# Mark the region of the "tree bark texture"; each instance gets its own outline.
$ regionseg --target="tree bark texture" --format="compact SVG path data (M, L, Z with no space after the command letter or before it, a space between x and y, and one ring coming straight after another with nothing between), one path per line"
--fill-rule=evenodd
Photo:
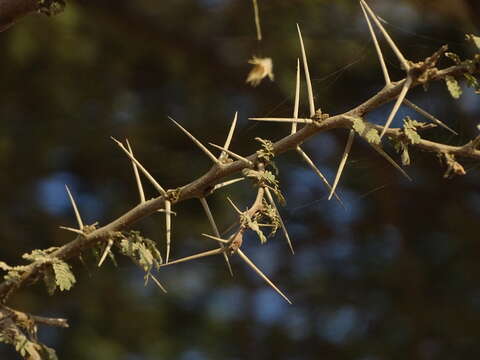
M37 0L0 0L0 32L5 30L12 26L18 19L26 15L39 9L39 4Z

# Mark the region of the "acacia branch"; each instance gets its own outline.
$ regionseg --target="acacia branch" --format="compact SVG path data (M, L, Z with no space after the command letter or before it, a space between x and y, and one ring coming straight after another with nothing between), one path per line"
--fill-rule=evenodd
M11 26L20 18L39 9L39 2L36 0L0 0L0 32L6 30Z
M50 255L64 261L79 256L83 250L90 248L103 241L108 241L114 232L125 230L140 220L164 208L165 200L170 200L172 205L193 198L201 198L208 194L215 185L225 181L225 178L239 172L248 166L245 161L238 160L228 164L215 163L210 170L195 180L175 190L176 196L172 198L167 198L169 192L139 204L127 212L103 227L90 229L55 251ZM387 86L361 104L344 113L328 117L322 114L322 119L313 118L314 124L305 126L300 130L275 142L273 151L278 155L296 148L309 139L318 134L336 128L343 128L350 129L352 125L352 117L361 117L382 105L397 98L403 88L406 78ZM45 264L40 262L34 262L29 265L17 281L3 281L0 285L0 302L5 303L10 296L19 289L40 279ZM480 151L473 147L469 143L463 146L453 146L422 139L418 143L410 145L427 151L452 155L480 160ZM412 83L411 88L436 80L442 80L447 76L458 76L470 71L466 65L455 65L442 70L434 68L429 69L429 76L421 81L415 79ZM386 131L387 136L400 141L404 135L400 128L391 128ZM246 158L254 164L257 160L257 155L253 154ZM383 129L380 125L376 128ZM476 72L480 72L477 67Z
M1 32L9 28L17 22L21 18L31 13L38 12L48 15L55 15L63 11L65 4L65 0L0 0L0 32Z

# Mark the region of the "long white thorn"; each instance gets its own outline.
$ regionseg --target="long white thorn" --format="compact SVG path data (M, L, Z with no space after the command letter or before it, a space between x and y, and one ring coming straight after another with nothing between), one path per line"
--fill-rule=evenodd
M253 0L254 15L256 28L257 36L257 40L260 41L262 40L262 34L260 22L260 18L258 4L257 0Z
M413 179L406 173L402 167L395 162L395 160L390 157L380 146L375 144L369 143L373 149L374 149L383 157L394 167L403 174L403 176L407 178L410 182Z
M459 135L458 133L449 127L444 123L426 111L415 104L411 102L407 99L405 98L402 102L417 112L438 125L449 131L455 135Z
M264 187L268 199L270 203L275 210L277 214L283 232L286 238L289 247L293 255L295 253L294 252L291 240L282 218L269 189L266 187Z
M199 199L203 207L211 226L214 233L218 238L220 238L220 234L212 213L207 201L204 197L199 198ZM233 276L233 272L229 260L228 256L226 252L223 253L225 261L231 275L232 276ZM220 247L222 250L225 246L221 243L220 242Z
M293 118L296 119L298 118L299 107L300 87L300 61L297 57L296 77L295 96L294 103ZM292 121L291 134L294 134L297 130L297 123Z
M267 118L248 118L248 120L258 121L271 122L294 123L311 124L315 123L315 121L311 119L301 118L279 118L269 117Z
M238 178L223 182L215 185L213 188L212 192L213 192L217 190L226 186L228 186L235 183L245 180L245 178L243 177L239 178Z
M166 253L165 262L168 263L169 261L170 252L171 238L171 203L169 200L165 199L165 216L166 236Z
M229 155L230 155L236 159L244 162L250 167L254 166L253 165L253 163L249 160L246 158L239 155L228 149L217 145L212 143L209 143L209 145L218 149L222 150L222 153L226 153Z
M227 151L229 149L236 125L238 116L238 112L239 111L235 112L234 118L231 125L227 138L224 145L224 147ZM221 153L220 158L223 156L226 156L226 153L224 152Z
M60 229L76 233L80 235L84 235L83 236L86 234L81 230L69 227L61 226L59 226Z
M238 214L242 214L242 213L239 209L228 196L227 199Z
M132 159L132 165L136 181L138 192L139 192L140 202L143 203L146 201L145 197L142 183L139 175L138 168L135 162ZM133 157L133 152L129 142L127 138L126 140L127 146L130 153Z
M228 244L229 242L229 240L227 240L223 239L218 236L214 236L207 234L202 233L201 235L214 240L217 241L222 244Z
M377 15L375 14L364 0L361 0L361 2L370 15L373 20L384 36L385 39L390 46L400 62L405 71L407 71L411 68L408 62L396 45L393 40L383 26L378 19Z
M332 191L332 187L326 178L323 174L313 162L303 149L297 146L296 150L301 156L303 159L310 167L315 173L322 181L329 191ZM343 202L336 192L334 192L334 195L337 200L344 209L346 207L345 206Z
M292 303L286 295L265 275L240 249L237 249L237 253L247 264L249 266L262 278L280 295L290 304L292 304Z
M374 43L379 61L381 66L385 81L386 85L392 84L391 83L390 77L389 75L384 58L375 33L371 24L369 17L366 12L364 6L362 2L360 2L361 8L368 25L370 33L371 36Z
M189 132L171 117L168 117L171 121L181 129L198 147L211 159L214 164L221 165L220 161L197 139Z
M166 191L163 188L153 177L131 153L124 147L123 143L112 137L110 138L115 141L117 144L138 167L142 172L144 175L150 182L161 195L166 195Z
M65 185L66 190L68 194L69 198L73 208L78 225L80 230L82 230L84 226L78 209L75 201L67 185Z
M403 101L412 83L412 78L409 76L407 76L406 80L397 99L391 112L386 122L380 135L381 139L389 128Z
M159 266L163 267L179 263L186 262L191 260L198 259L204 257L215 255L219 254L225 251L224 249L219 248L215 249L196 254L182 258L173 261L167 262Z
M149 275L157 286L165 293L167 293L167 290L166 289L160 282L153 274L149 274Z
M113 239L109 239L106 247L98 264L98 267L101 267L103 263L106 258L106 257L109 253L113 244Z
M308 97L309 103L310 117L313 117L315 114L315 108L313 92L308 65L307 57L301 32L299 25L297 23L297 29L299 37L301 48L303 62L305 75L307 86Z
M347 160L352 146L354 137L355 136L355 132L352 128L352 130L350 130L349 134L342 158L340 163L338 169L332 188L332 189L328 198L329 201L332 197L334 192L339 182L340 178L342 174Z

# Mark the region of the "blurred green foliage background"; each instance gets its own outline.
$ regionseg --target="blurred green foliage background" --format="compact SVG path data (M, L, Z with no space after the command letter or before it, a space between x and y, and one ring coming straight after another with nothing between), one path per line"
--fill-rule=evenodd
M63 245L74 237L57 226L74 226L74 219L63 184L72 188L86 222L105 224L137 204L138 198L129 162L108 137L129 138L138 157L164 187L175 188L194 179L209 169L209 160L166 118L170 115L205 142L223 143L234 112L239 110L239 126L231 149L245 155L257 150L256 136L275 140L289 133L289 125L248 123L248 116L290 116L292 109L296 57L300 56L295 24L300 23L306 43L317 104L330 115L345 111L371 96L383 86L382 74L357 1L287 0L259 1L264 40L257 44L251 2L228 0L111 1L69 0L65 12L56 17L28 16L0 36L0 190L0 260L17 264L25 251ZM435 155L412 150L412 165L407 169L415 182L407 182L361 140L356 139L339 191L348 209L328 200L322 184L294 153L276 159L287 204L282 212L297 253L292 257L281 234L262 246L254 236L248 238L245 250L295 302L290 307L242 263L233 258L235 276L231 279L220 256L163 269L158 276L170 291L165 296L152 286L143 287L143 273L118 255L118 268L108 262L99 270L89 252L84 255L86 268L77 259L73 264L78 282L70 292L49 297L41 284L25 289L12 298L11 306L34 314L69 318L71 329L40 328L40 340L57 349L60 359L138 360L163 359L195 360L214 359L336 359L368 360L401 359L472 359L480 357L480 277L478 229L480 217L479 164L463 160L468 175L444 180L442 167ZM373 0L369 2L387 23L386 27L409 59L420 61L445 43L463 57L474 51L463 39L466 32L479 34L480 16L476 0L441 1ZM480 103L472 90L466 88L460 100L451 99L443 83L435 83L425 92L418 87L408 97L461 133L456 138L438 129L428 131L427 138L460 145L478 134ZM198 201L191 200L175 208L172 257L176 258L213 247L198 234L211 231ZM321 134L304 147L332 180L346 139L345 130ZM255 197L250 185L239 183L209 199L221 229L227 228L236 216L226 201L227 195L244 208ZM248 60L252 55L273 57L275 82L265 81L256 89L244 83L249 67ZM160 214L140 222L137 229L164 246L164 220ZM384 48L393 79L403 77L393 54ZM386 105L368 116L371 121L384 121L392 104ZM425 120L403 107L394 123L397 127L405 115ZM17 359L16 353L1 345L0 359ZM304 94L301 112L308 112Z

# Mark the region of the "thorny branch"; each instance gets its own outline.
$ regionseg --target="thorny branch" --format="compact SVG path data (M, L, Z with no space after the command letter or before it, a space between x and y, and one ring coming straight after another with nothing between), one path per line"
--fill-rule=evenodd
M114 139L132 162L140 198L140 203L110 223L100 227L94 225L84 225L72 194L67 190L74 209L79 229L65 228L77 234L76 238L60 248L53 248L48 254L48 262L43 258L22 267L17 278L4 280L0 285L0 335L12 343L18 343L20 338L28 339L26 351L34 354L52 350L35 342L36 324L41 323L53 326L68 327L66 320L45 318L31 315L8 308L4 305L11 295L23 287L41 280L52 264L51 259L56 259L61 262L81 255L82 251L102 243L107 244L99 266L110 252L113 242L123 239L119 234L140 220L158 211L165 212L167 232L167 256L161 267L206 256L222 254L231 272L228 256L237 255L289 303L290 301L247 256L241 249L246 231L253 230L265 241L257 220L266 212L270 211L268 216L275 218L276 226L281 227L293 253L289 237L269 189L275 190L265 182L268 162L259 150L249 156L240 156L229 149L237 118L236 114L224 146L209 144L222 151L218 159L205 146L176 121L171 119L214 163L209 171L190 183L176 189L164 189L148 172L135 157L127 140L128 149L120 142ZM300 30L297 25L307 85L310 117L306 119L298 119L299 75L299 62L297 62L297 83L293 118L250 118L256 120L287 122L292 123L291 134L273 143L268 143L270 155L276 156L290 150L299 152L312 169L317 173L330 191L330 199L334 194L342 204L335 191L351 147L359 119L364 129L375 129L380 135L377 143L371 143L372 147L407 176L403 170L382 150L380 141L384 135L391 140L437 154L447 165L446 175L466 173L456 158L461 157L480 160L480 136L462 146L453 146L424 139L414 131L416 126L420 130L431 126L413 122L414 142L407 128L390 128L391 123L402 103L406 104L435 123L455 133L443 123L408 101L405 97L409 91L420 85L425 86L432 81L453 79L462 75L466 77L480 73L480 56L469 62L458 62L453 66L440 70L436 66L437 61L448 50L445 45L424 61L415 63L406 59L389 36L365 1L361 0L361 6L366 18L385 78L385 87L359 105L346 112L332 116L315 109L306 53ZM204 235L220 243L218 248L177 260L169 261L172 206L193 198L200 199L216 236ZM244 178L226 181L226 178L243 170L244 177L256 179L258 189L255 202L245 211L241 211L232 203L239 216L238 229L227 239L221 239L206 199L216 189ZM329 184L300 146L306 141L320 133L338 128L349 129L349 136L333 187ZM367 12L383 34L406 73L405 79L395 82L391 81ZM364 116L389 101L394 101L394 106L384 125L375 125L365 120ZM28 6L18 16L46 6L63 4L63 0L23 0L16 3ZM158 191L159 196L147 201L144 195L138 169ZM11 25L16 17L10 19L0 16L0 31ZM0 10L12 4L11 0L0 0ZM148 269L145 281L151 278L163 289ZM297 132L296 123L306 124ZM158 253L159 262L163 261Z
M332 116L304 127L298 131L275 142L273 148L276 155L292 150L317 134L336 128L350 128L352 124L350 117L361 116L367 114L382 105L395 99L399 94L406 79L403 79L384 88L361 104L344 113ZM140 220L165 207L165 194L139 204L107 225L98 228L87 234L79 235L72 241L57 250L51 255L62 260L67 260L77 256L84 250L108 239L111 232L125 230ZM194 198L201 198L210 188L223 181L227 177L239 172L247 167L244 161L238 160L228 164L216 164L202 176L178 189L178 198L172 201L172 205ZM458 157L470 158L480 160L480 151L468 144L461 146L453 146L422 139L417 144L411 145L427 151L437 153L448 153ZM0 285L0 299L4 304L14 292L30 283L35 282L39 279L38 274L45 265L40 263L32 263L17 282L3 281ZM445 69L433 71L427 82L432 81L442 80L447 76L457 76L469 71L466 65L455 65ZM403 134L400 128L391 128L386 131L386 135L394 139L401 140ZM256 153L246 157L250 161L255 163L257 159ZM412 88L424 84L417 81L412 82Z

